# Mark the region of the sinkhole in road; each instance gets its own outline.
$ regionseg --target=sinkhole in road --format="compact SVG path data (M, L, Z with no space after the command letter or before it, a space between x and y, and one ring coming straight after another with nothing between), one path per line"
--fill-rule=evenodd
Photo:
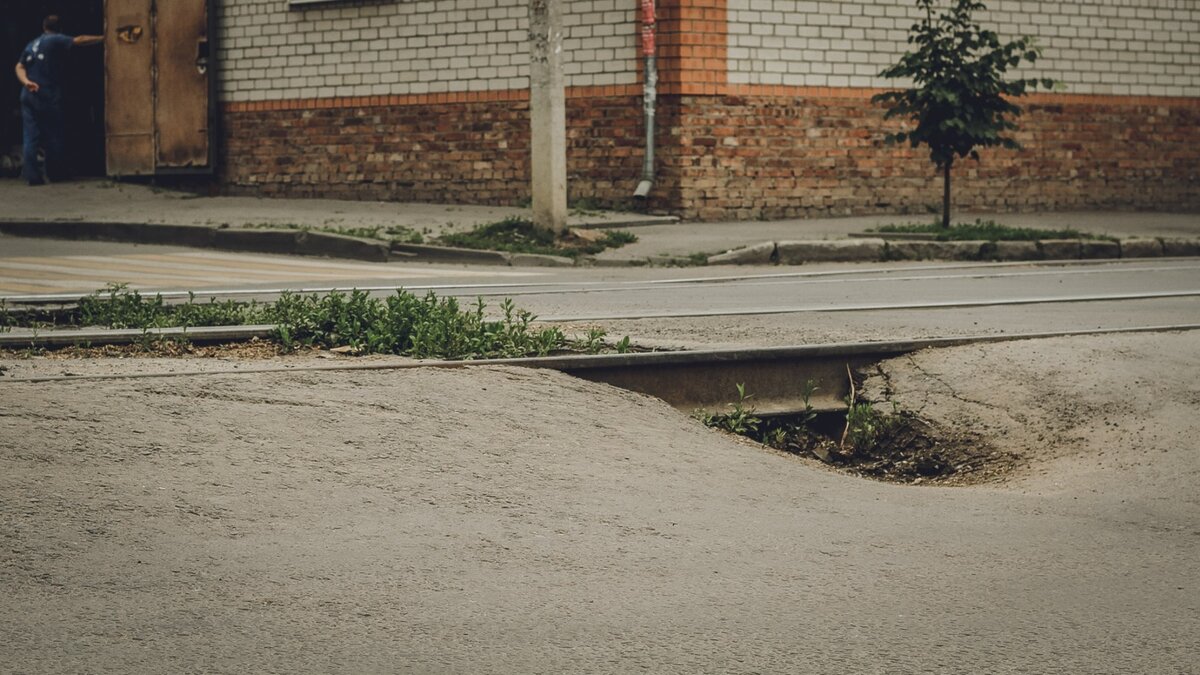
M859 398L842 411L816 410L758 415L753 408L735 402L730 413L695 415L707 426L750 439L770 448L811 460L844 473L887 482L910 484L969 485L999 481L1023 463L1018 456L999 450L985 437L968 429L951 428L884 401L887 407Z

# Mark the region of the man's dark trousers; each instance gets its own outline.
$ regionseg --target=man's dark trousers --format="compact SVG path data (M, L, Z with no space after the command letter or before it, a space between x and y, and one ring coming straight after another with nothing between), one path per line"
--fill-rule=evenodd
M44 182L37 155L39 147L43 150L45 161L45 176L51 181L62 180L65 176L65 126L60 97L56 92L47 92L44 87L37 95L24 90L21 95L21 104L24 136L23 157L23 178L32 185Z

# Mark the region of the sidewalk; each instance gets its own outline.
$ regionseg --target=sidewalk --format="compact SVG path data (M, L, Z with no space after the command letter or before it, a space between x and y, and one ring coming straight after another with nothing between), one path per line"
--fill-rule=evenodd
M176 234L189 239L177 242L186 245L200 240L192 234L221 230L222 242L202 244L228 248L259 246L268 239L263 229L246 233L238 229L266 224L329 230L378 226L402 226L429 236L465 230L513 216L529 216L529 209L514 207L238 197L204 197L132 184L93 180L30 188L15 180L0 180L0 231L15 234L39 233L40 223L58 223L54 237L115 238L133 242L150 230L154 243L169 243ZM639 241L595 256L598 264L624 265L689 258L698 260L734 249L777 250L776 243L828 240L830 246L849 249L847 236L883 224L927 221L934 217L909 215L708 223L676 223L674 219L631 213L572 211L569 224L574 227L610 227L632 229ZM1200 241L1200 214L1084 212L1037 214L958 214L956 220L992 219L1004 225L1056 229L1071 228L1089 233L1124 238ZM368 248L363 256L347 237L313 237L291 252L377 259L389 257L382 243ZM767 262L761 255L741 262ZM1186 246L1175 254L1196 255ZM440 262L455 261L439 255ZM114 224L140 226L118 228ZM294 233L293 241L305 238Z

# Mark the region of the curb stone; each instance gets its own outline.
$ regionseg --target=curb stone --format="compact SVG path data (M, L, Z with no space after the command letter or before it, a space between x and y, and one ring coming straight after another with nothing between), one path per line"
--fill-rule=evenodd
M214 230L212 247L225 250L258 252L263 253L290 254L297 250L301 244L303 232L298 230L251 229L242 228L224 228Z
M390 249L388 244L377 240L361 238L340 234L315 231L308 231L297 240L296 253L308 255L326 255L342 258L350 258L372 262L388 262L390 255Z
M685 256L665 254L662 254L646 258L646 265L653 267L688 267L697 265L697 261L689 257ZM704 263L707 264L707 259Z
M117 241L137 241L138 243L203 247L212 247L216 229L208 226L186 225L152 225L128 223L112 223L101 229L106 229L110 237Z
M777 247L774 242L766 242L751 246L728 251L708 257L707 263L711 265L728 264L769 264L776 261Z
M569 257L540 254L513 253L510 257L509 263L513 266L536 267L571 267L575 266L575 261Z
M189 246L209 248L213 246L214 227L198 225L156 225L140 223L73 221L0 221L0 233L16 236L56 238Z
M1162 242L1165 256L1182 257L1200 256L1200 239L1163 239Z
M1163 256L1164 252L1163 242L1161 240L1152 238L1133 238L1119 241L1121 258L1136 258L1159 257Z
M985 242L977 241L940 242L923 240L913 240L909 241L886 241L885 254L887 260L920 260L933 259L976 260L980 259L980 253Z
M643 258L630 258L626 259L620 258L611 259L607 258L587 258L581 263L586 266L612 268L627 267L646 267L650 265L650 260Z
M866 239L801 241L782 241L777 244L778 261L782 264L802 264L808 262L858 261L878 261L884 258L885 243L883 239Z
M447 263L458 263L509 266L511 258L510 254L502 252L460 248L401 243L392 243L390 252L405 254L421 261L433 261Z
M806 262L846 262L888 260L993 260L1016 261L1137 258L1170 256L1175 257L1200 257L1200 239L1174 239L1132 238L1118 242L1099 240L1051 240L998 242L976 241L956 241L884 240L880 255L870 256L867 252L875 250L876 240L851 239L835 247L833 241L789 242L766 242L708 257L708 264L802 264ZM597 260L596 264L613 265L614 261L604 262Z
M994 242L986 242L981 248L981 258L1002 261L1012 261L1037 260L1041 258L1041 254L1038 248L1037 242L1029 241L998 241Z
M1081 258L1081 241L1073 239L1059 239L1055 240L1042 240L1035 242L1043 259L1052 260L1076 260Z
M1120 246L1117 242L1096 240L1085 240L1081 242L1081 259L1096 259L1121 258L1121 251Z

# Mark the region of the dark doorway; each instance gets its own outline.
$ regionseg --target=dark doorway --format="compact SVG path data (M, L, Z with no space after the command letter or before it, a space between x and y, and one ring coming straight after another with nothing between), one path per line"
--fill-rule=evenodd
M0 0L0 78L0 155L20 155L22 136L19 96L20 88L13 70L25 45L42 32L41 24L46 15L55 14L61 16L63 33L70 35L88 34L97 35L103 32L103 0L52 0L48 1ZM64 73L64 107L67 130L67 155L70 169L75 176L103 176L105 172L104 128L104 46L72 49L70 61Z

